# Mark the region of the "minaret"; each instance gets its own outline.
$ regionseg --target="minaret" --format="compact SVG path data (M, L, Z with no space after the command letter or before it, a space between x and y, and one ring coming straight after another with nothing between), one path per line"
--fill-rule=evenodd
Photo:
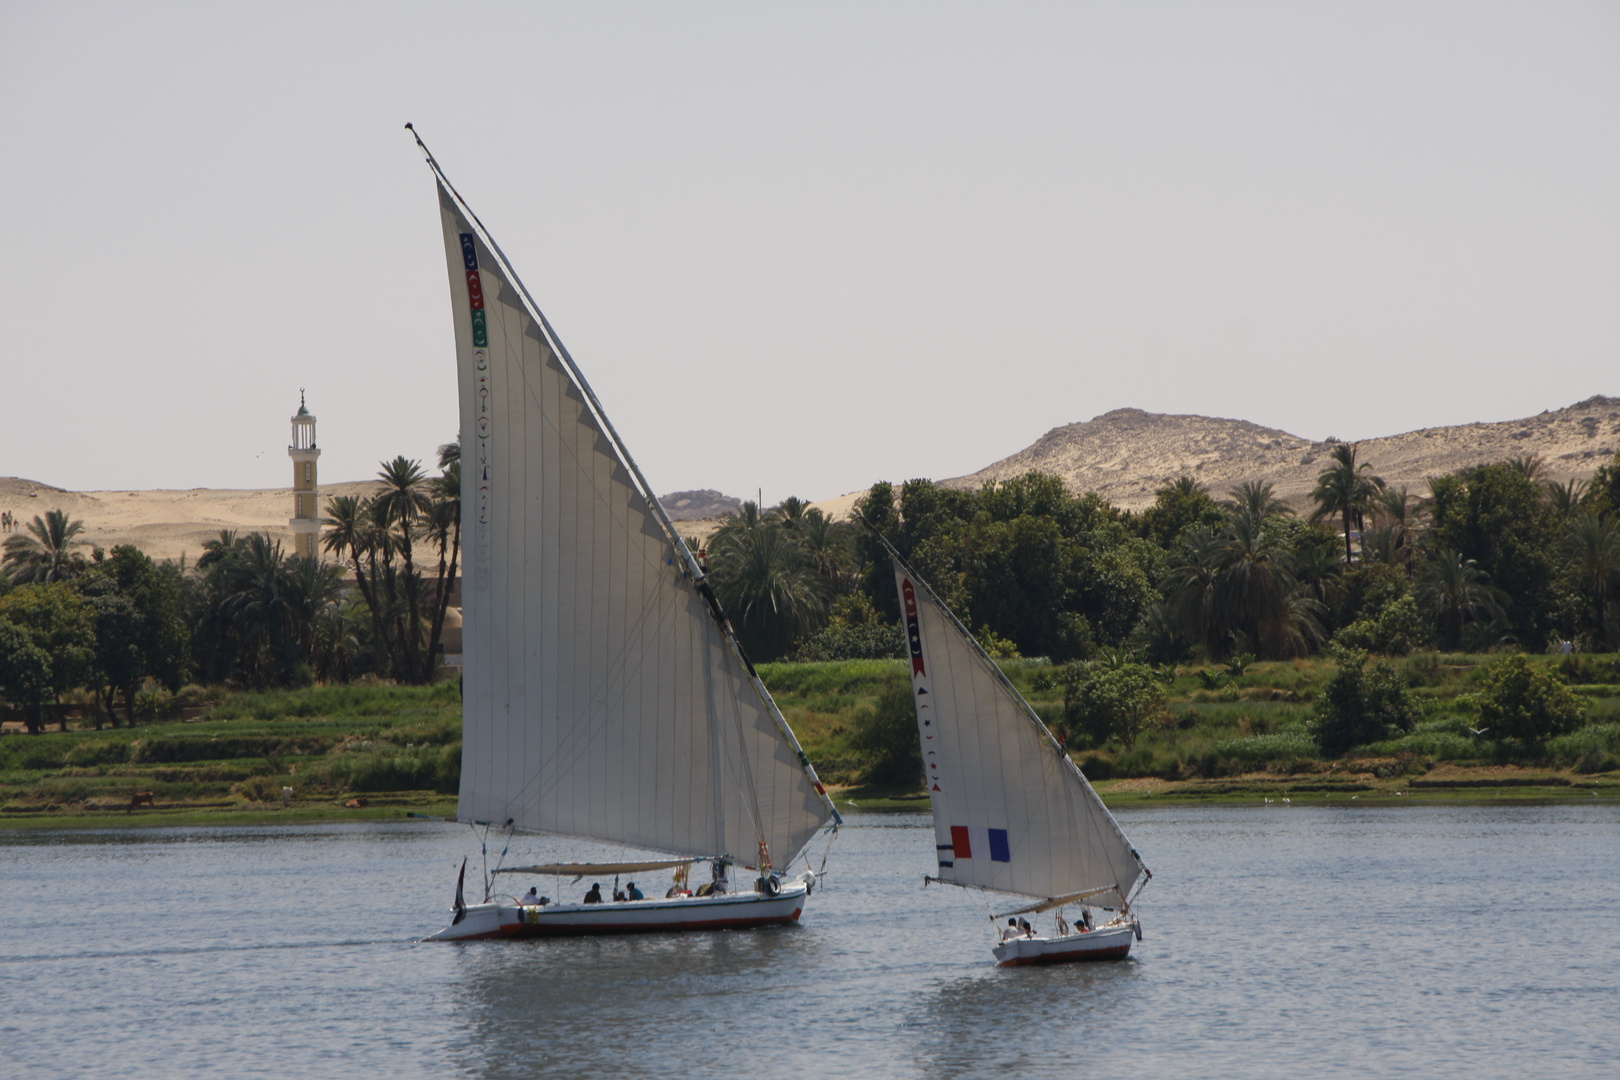
M316 417L309 413L304 403L304 390L300 389L300 410L291 418L292 440L287 452L294 462L294 477L295 515L289 522L294 534L293 555L317 558L321 523L318 514L317 460L321 452L316 445Z

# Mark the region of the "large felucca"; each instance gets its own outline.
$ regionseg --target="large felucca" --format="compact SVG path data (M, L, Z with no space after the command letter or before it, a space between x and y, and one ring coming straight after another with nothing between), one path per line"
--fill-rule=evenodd
M463 752L457 819L478 826L586 839L640 850L640 859L502 868L484 874L484 901L467 905L459 882L452 924L428 940L739 928L797 921L816 880L811 868L789 877L793 862L837 812L738 641L699 564L680 538L573 360L495 242L417 137L436 180L451 289L462 436L464 590ZM561 902L539 898L585 878L672 871L675 884L644 899ZM507 874L543 874L535 892L498 892ZM709 881L688 889L687 874L696 863L709 863ZM733 883L734 867L747 868L750 880Z
M892 558L909 647L911 683L936 835L937 873L924 881L1021 896L1030 902L990 916L998 939L992 951L1002 966L1124 959L1142 931L1130 903L1151 875L1120 827L1076 765L1011 682L931 588L909 568L887 539L873 531ZM1052 912L1052 933L1039 933L1023 916Z

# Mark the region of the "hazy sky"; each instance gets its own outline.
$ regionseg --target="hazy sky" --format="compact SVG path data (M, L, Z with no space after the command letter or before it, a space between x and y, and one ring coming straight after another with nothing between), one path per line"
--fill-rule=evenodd
M260 487L288 482L287 422L303 385L320 423L323 480L361 479L396 453L427 458L457 427L448 285L431 177L403 125L412 120L543 305L655 487L827 498L885 478L962 475L1025 447L1050 428L1124 407L1246 418L1308 437L1362 438L1439 424L1514 418L1620 389L1620 4L1605 2L777 4L0 3L0 193L8 210L0 272L0 471L71 488Z

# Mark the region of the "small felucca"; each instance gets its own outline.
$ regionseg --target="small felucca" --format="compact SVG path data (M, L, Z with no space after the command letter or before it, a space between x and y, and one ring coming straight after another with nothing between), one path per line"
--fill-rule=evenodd
M811 868L790 877L791 866L822 827L840 820L811 766L740 645L700 565L677 533L577 366L495 243L418 137L436 180L454 318L462 441L463 635L463 753L457 819L476 826L584 839L670 856L629 861L500 867L484 874L484 900L468 905L459 879L452 924L427 940L748 928L797 921L817 879ZM555 893L583 879L673 871L674 884L643 899L557 902ZM528 873L553 878L543 903L537 890L500 893L495 884ZM689 889L688 871L706 861L710 880ZM741 884L731 880L738 867L750 872Z
M910 674L925 772L934 818L938 870L924 881L1021 896L1030 902L990 916L998 938L992 950L1000 965L1017 965L1124 959L1142 931L1130 904L1151 875L1108 809L1057 740L983 648L881 534L874 533L892 559L909 646ZM1037 932L1024 916L1052 912L1052 933Z

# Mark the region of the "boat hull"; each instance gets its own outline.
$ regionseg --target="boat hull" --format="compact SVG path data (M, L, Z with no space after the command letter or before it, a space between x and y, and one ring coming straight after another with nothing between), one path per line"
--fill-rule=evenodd
M1127 957L1136 934L1133 924L1058 937L1038 937L1016 938L994 947L993 951L999 966L1041 965L1076 962L1122 960Z
M793 923L800 919L809 890L801 883L785 883L775 897L757 893L737 893L714 897L689 897L591 904L551 904L543 906L519 906L515 902L468 905L464 919L422 940L437 941L506 939L748 929Z

